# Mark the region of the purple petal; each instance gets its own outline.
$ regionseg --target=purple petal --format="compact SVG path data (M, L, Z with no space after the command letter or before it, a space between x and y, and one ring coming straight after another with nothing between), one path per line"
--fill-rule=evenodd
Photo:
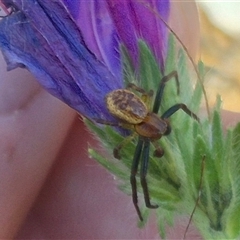
M83 1L75 0L77 1L68 0L64 0L64 2L73 16L77 23L83 35L84 40L89 49L97 56L97 58L105 63L116 78L121 79L122 77L119 49L119 39L116 30L109 13L107 5L105 1L99 1L93 0Z
M112 119L105 106L104 97L108 92L118 88L123 88L122 83L116 79L102 63L89 51L84 42L80 31L61 1L37 0L28 1L22 0L13 0L12 2L18 7L20 11L4 19L0 23L0 46L7 60L9 69L22 65L29 69L37 78L41 84L51 93L75 109L80 113L89 118L95 118Z
M74 19L76 20L79 15L79 10L80 10L79 6L80 2L79 0L63 0L64 5L66 6Z
M166 29L159 16L161 16L166 22L168 18L170 5L168 0L126 0L122 1L116 0L104 0L100 1L92 0L84 1L86 0L63 0L69 9L74 17L83 33L83 37L90 50L95 53L98 58L106 63L110 70L116 77L121 79L121 69L119 51L119 41L124 43L137 67L138 55L138 49L137 42L138 38L142 38L148 43L158 60L162 68L163 68L166 52L167 36Z
M157 58L162 67L163 66L165 57L166 43L166 30L159 16L160 15L163 19L167 20L169 12L169 1L163 0L143 0L139 1L133 0L126 0L122 1L116 0L106 0L108 4L113 20L115 24L120 38L126 46L135 62L136 64L138 59L138 54L137 39L140 38L144 39L149 45Z

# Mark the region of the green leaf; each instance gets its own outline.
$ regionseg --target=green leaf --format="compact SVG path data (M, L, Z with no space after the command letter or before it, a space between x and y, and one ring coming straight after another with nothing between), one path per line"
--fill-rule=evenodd
M229 211L228 216L226 223L226 227L225 230L228 237L229 235L229 239L237 239L239 237L240 233L240 220L239 216L240 210L240 202L234 202L233 204L233 208L232 206L231 211Z
M138 42L139 54L139 73L140 85L143 89L147 91L156 89L158 86L162 77L162 75L157 62L154 56L151 51L147 45L143 40L139 40Z
M176 45L175 36L174 38L173 34L169 34L168 43L167 57L165 62L165 66L164 75L166 75L175 70L176 70Z
M192 100L192 95L188 93L190 89L193 89L193 84L194 82L190 79L188 67L186 58L188 58L182 48L181 50L180 48L178 56L177 68L179 76L180 85L181 89L180 88L181 101L187 105L189 106Z
M217 172L219 175L219 179L222 175L222 166L223 158L224 142L223 144L224 138L223 140L222 125L221 120L219 112L215 111L214 112L213 116L212 133L212 145L213 143L212 150L212 155L215 161L215 167L217 168Z
M121 48L122 63L122 67L124 79L124 85L126 86L130 83L136 83L137 85L136 79L134 67L134 65L127 50L125 46L122 45Z
M229 160L230 169L230 171L229 169L231 175L230 175L232 183L232 187L233 195L234 196L239 200L240 203L240 123L238 123L236 127L235 127L233 131L232 142L232 157L230 161Z
M195 84L195 88L192 95L191 100L191 101L190 105L189 105L194 112L198 112L201 105L202 95L203 95L202 88L202 82L201 84L200 80L197 80ZM204 65L202 61L199 61L198 65L199 75L201 78L202 80L205 74L205 69Z

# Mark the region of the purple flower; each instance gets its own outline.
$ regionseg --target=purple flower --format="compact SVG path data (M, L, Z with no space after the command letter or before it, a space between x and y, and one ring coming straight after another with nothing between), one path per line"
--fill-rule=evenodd
M137 67L138 55L137 41L139 37L145 40L155 53L160 65L163 67L166 36L163 26L155 11L166 19L168 15L169 1L145 0L146 1L127 0L122 1L116 0L89 1L81 0L51 0L1 0L8 7L13 5L14 13L0 21L0 47L5 57L9 70L19 67L25 67L35 75L41 85L52 94L63 101L89 119L112 119L105 105L104 98L107 93L115 89L123 88L122 72L119 49L121 43L125 44Z

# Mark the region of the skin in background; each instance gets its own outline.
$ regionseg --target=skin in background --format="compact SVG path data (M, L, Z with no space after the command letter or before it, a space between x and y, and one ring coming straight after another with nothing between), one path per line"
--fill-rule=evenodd
M13 238L24 239L55 239L59 238L78 239L149 239L158 237L157 228L151 220L143 230L137 228L136 223L138 219L130 198L116 188L117 184L113 176L108 173L93 160L88 158L87 150L88 146L99 148L98 144L88 132L75 112L63 103L44 91L27 71L19 69L6 73L6 65L1 56L0 69L1 73L0 86L0 210L0 239L9 239ZM195 4L189 2L173 1L170 24L188 48L192 56L196 56L197 48L199 41L199 28L198 17ZM185 224L169 230L169 238L181 238L188 219ZM226 125L235 124L240 118L240 114L228 113L223 113ZM190 230L188 237L192 238L197 235Z

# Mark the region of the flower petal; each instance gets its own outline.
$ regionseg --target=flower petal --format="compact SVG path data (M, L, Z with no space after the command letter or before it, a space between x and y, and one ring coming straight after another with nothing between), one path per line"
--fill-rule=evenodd
M119 45L119 39L115 27L109 14L108 7L105 1L94 1L96 0L80 1L64 0L64 2L73 16L77 23L83 35L84 40L89 49L97 56L97 58L105 63L116 78L121 79L122 77L122 73L120 60Z
M122 1L114 0L104 0L100 1L90 0L86 1L82 0L64 0L65 3L74 17L83 33L83 37L87 45L92 52L94 52L99 59L105 62L112 72L117 78L121 78L121 69L119 51L119 42L123 42L129 51L131 56L136 64L138 61L138 52L137 39L140 38L144 39L149 45L163 68L166 51L167 37L166 28L161 19L162 18L166 21L168 18L170 5L168 0L126 0Z
M137 64L138 57L137 38L142 38L147 42L157 58L160 64L163 66L165 57L166 43L166 29L159 16L166 20L167 20L169 12L169 1L163 0L140 0L142 1L130 0L121 1L115 0L106 0L108 4L112 17L117 29L120 38L128 49L132 57Z
M118 88L122 88L122 83L113 76L108 70L106 66L102 63L89 51L84 42L81 33L79 29L61 1L35 0L32 1L18 0L13 1L20 11L4 19L0 23L0 46L7 60L9 69L22 65L29 69L37 78L40 83L52 94L66 103L88 118L95 118L112 119L105 106L104 98L107 93Z

